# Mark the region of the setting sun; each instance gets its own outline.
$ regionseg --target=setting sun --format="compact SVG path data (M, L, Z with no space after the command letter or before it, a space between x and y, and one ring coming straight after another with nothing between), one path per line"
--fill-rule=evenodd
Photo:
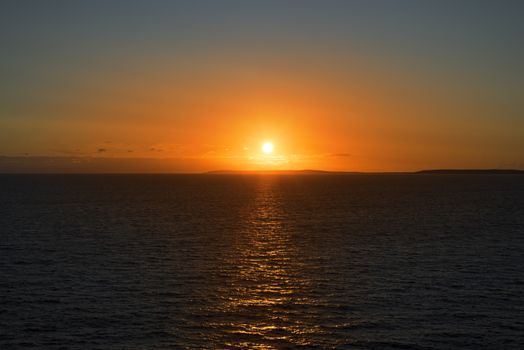
M273 151L274 147L272 143L270 142L264 142L262 146L262 151L266 154L271 154Z

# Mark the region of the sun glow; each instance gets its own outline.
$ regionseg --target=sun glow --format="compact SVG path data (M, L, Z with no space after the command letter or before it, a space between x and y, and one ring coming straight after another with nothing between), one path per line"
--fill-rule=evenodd
M266 142L264 143L263 143L261 148L263 152L263 153L267 154L271 154L273 151L274 147L272 143L270 142Z

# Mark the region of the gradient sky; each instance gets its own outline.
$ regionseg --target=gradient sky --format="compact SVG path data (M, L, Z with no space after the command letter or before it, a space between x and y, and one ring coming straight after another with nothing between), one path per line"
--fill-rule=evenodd
M427 168L524 168L524 1L399 1L387 0L337 1L319 0L239 1L131 1L38 1L13 0L0 2L0 171L131 171L135 172L200 171L219 169L315 169L369 171L406 171ZM261 154L260 145L267 139L275 144L275 152L269 156Z

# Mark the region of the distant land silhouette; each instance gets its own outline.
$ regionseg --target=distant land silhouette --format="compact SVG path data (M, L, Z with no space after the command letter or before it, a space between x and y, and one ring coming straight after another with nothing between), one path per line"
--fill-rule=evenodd
M524 174L524 170L510 169L432 169L410 172L358 172L336 171L332 171L308 169L302 170L244 170L219 170L206 172L203 174L222 174L226 175L233 174L288 174L292 175L294 174L298 175L303 174L303 175L328 174L377 174L429 174Z
M292 175L367 174L524 174L524 169L462 169L450 168L430 169L411 171L332 171L316 169L286 170L242 170L220 169L220 165L203 163L198 159L168 158L132 158L77 156L0 156L0 174L284 174ZM213 171L206 171L211 168L218 169Z
M226 174L224 175L231 174L291 174L289 175L298 174L296 175L303 174L305 175L310 174L365 174L362 172L356 172L334 171L319 170L309 169L305 169L303 170L223 170L209 171L204 174Z
M435 169L433 170L422 170L414 173L419 174L524 174L524 170L510 169Z

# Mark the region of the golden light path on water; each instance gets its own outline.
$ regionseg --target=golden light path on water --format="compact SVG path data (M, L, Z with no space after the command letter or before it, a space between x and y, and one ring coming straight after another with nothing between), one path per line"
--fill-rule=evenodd
M308 287L311 283L304 272L307 267L301 260L299 248L292 242L291 232L284 226L284 213L278 193L275 189L278 179L270 176L261 176L256 186L256 193L249 208L246 208L246 220L243 231L239 234L237 243L225 263L234 267L235 272L230 284L220 292L224 297L224 303L221 307L229 322L214 326L223 329L221 345L229 348L276 349L286 345L311 345L308 335L320 332L320 328L303 315L304 309L316 303L307 294Z

